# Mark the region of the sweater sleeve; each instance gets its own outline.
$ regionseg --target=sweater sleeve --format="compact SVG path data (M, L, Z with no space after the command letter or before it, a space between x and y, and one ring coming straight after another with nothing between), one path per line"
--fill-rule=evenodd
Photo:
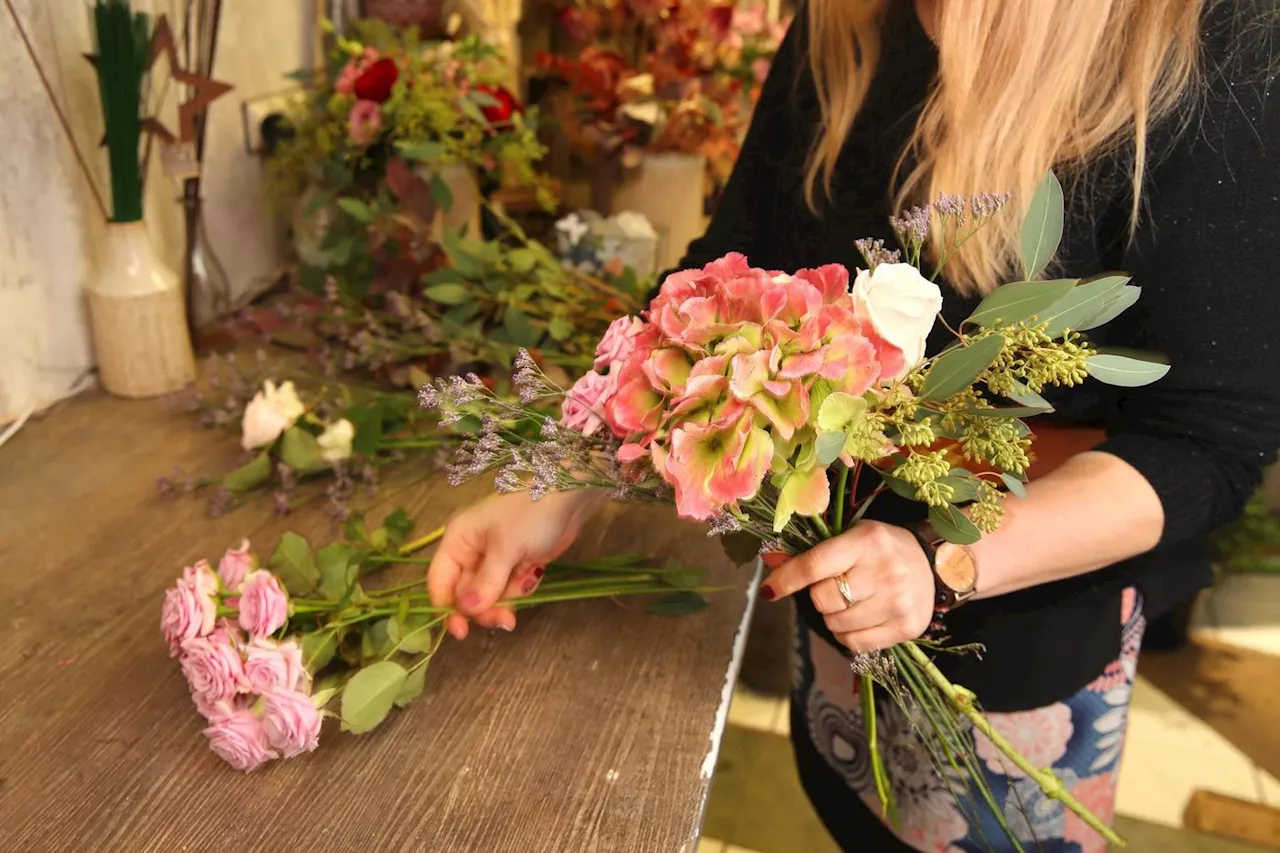
M807 16L802 4L775 57L755 108L740 154L705 233L690 244L679 265L679 270L700 267L730 252L740 252L753 259L760 244L759 226L761 215L777 192L780 162L793 138L791 131L791 104L801 58L806 56ZM657 278L658 285L674 270L667 270Z
M1116 322L1109 338L1118 344L1164 353L1172 368L1162 380L1144 388L1119 390L1106 442L1098 448L1127 461L1151 483L1162 502L1165 518L1161 549L1201 536L1237 516L1280 447L1280 285L1275 259L1280 229L1280 82L1267 74L1265 56L1247 51L1236 56L1233 69L1213 68L1202 114L1151 172L1140 234L1126 253L1124 267L1143 290L1140 301Z

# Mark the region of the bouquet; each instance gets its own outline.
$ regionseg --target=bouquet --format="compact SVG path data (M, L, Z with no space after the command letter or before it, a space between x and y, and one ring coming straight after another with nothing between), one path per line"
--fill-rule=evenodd
M317 749L325 717L338 718L341 730L360 735L378 727L395 708L404 708L423 694L428 665L445 639L444 622L452 609L432 606L421 582L367 589L361 581L377 569L396 563L430 563L409 556L441 538L442 529L408 542L414 524L398 509L370 532L361 517L350 518L344 539L316 550L298 533L285 533L266 567L261 564L246 540L220 557L216 569L205 559L187 568L165 595L160 627L171 656L178 660L213 751L238 771L252 772L272 760L291 758ZM656 596L646 609L669 617L697 612L705 605L700 573L678 567L653 567L642 556L622 555L582 564L551 563L535 593L505 604L521 610L557 602L628 596Z
M855 275L836 265L787 274L755 269L739 254L667 278L646 314L616 320L598 346L595 367L566 391L552 384L528 357L520 358L514 380L523 403L498 400L472 378L437 382L421 390L421 401L445 422L481 414L482 432L461 446L449 471L455 482L495 469L500 491L527 490L534 500L551 490L605 488L621 499L674 503L680 516L705 522L746 558L760 551L797 555L859 523L878 495L890 490L926 505L933 529L948 540L969 545L1000 523L1003 492L1021 492L1033 437L1022 419L1050 410L1039 391L1081 384L1087 378L1135 386L1161 378L1168 366L1096 349L1079 333L1114 318L1139 295L1126 276L1108 275L1090 280L1036 280L1056 251L1063 219L1061 187L1050 174L1033 197L1023 231L1024 279L993 291L955 332L952 345L925 359L925 339L940 315L941 291L919 268L928 241L936 238L941 259L999 212L1008 195L945 198L892 219L905 260L878 241L859 241L868 267ZM957 793L971 783L992 804L975 761L975 736L985 737L1044 790L1113 842L1118 839L1052 776L1024 759L988 722L969 691L948 681L932 661L941 643L925 639L857 657L877 789L890 819L896 820L886 769L875 738L874 684L911 709L922 741ZM559 420L541 415L528 405L549 397L563 401ZM850 489L851 482L877 478L875 491Z

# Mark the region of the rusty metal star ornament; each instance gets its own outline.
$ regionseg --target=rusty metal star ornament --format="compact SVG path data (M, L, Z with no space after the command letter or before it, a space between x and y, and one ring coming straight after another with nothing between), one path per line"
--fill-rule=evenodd
M177 139L184 143L194 143L196 136L195 120L215 100L231 90L232 86L212 78L193 73L181 67L173 33L166 16L161 14L157 21L150 52L149 67L153 66L162 53L167 56L171 76L174 81L192 88L191 98L179 105L179 131ZM148 129L160 136L167 142L173 142L175 136L154 117L146 120Z

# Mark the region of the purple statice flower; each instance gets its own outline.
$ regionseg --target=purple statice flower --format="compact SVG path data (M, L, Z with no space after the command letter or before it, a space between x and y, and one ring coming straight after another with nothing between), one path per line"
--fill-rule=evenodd
M515 360L512 381L522 403L528 405L539 398L548 394L553 390L547 381L545 376L527 350L521 348Z
M731 514L724 512L719 512L710 519L708 531L708 536L719 536L738 532L743 529L739 520Z
M991 218L1007 204L1011 197L1011 192L1001 193L981 193L971 197L969 203L974 219L978 224Z
M890 250L885 248L883 240L877 239L863 238L854 242L868 266L869 270L873 271L879 264L891 264L900 262L900 253L896 250Z
M441 426L447 426L460 420L467 414L461 410L468 405L489 395L488 390L473 373L464 378L456 375L445 378L438 378L420 389L418 396L420 406L424 409L436 411L439 415Z
M898 215L890 217L891 226L897 235L900 242L905 246L920 247L930 236L932 208L927 206L912 207Z
M230 509L231 497L229 490L222 488L218 488L211 494L208 506L208 516L212 518L217 518L223 516Z
M947 219L953 219L957 228L963 227L965 222L966 198L950 194L942 194L932 206L940 218Z
M289 500L289 494L282 490L278 490L273 494L274 504L274 511L277 517L284 517L289 515L291 511Z

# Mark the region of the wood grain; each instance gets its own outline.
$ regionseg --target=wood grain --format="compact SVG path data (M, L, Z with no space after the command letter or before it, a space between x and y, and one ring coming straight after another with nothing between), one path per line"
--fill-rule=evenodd
M696 617L666 619L608 602L565 604L523 615L515 634L479 632L466 642L446 645L433 665L425 697L370 735L355 737L326 728L319 751L245 777L230 770L208 751L178 668L157 633L161 595L186 563L216 556L244 535L270 549L285 528L326 540L337 529L318 507L276 520L265 497L220 519L207 519L198 499L166 504L157 499L154 479L177 465L196 472L224 471L235 456L234 442L199 430L160 402L125 402L92 393L32 422L0 451L0 814L0 851L342 851L660 851L692 849L709 781L701 773L744 607L747 573L730 567L713 539L659 510L620 507L584 536L581 553L639 551L712 566L712 581L733 586ZM426 531L484 489L451 489L436 479L408 487L385 484L373 519L402 504Z

